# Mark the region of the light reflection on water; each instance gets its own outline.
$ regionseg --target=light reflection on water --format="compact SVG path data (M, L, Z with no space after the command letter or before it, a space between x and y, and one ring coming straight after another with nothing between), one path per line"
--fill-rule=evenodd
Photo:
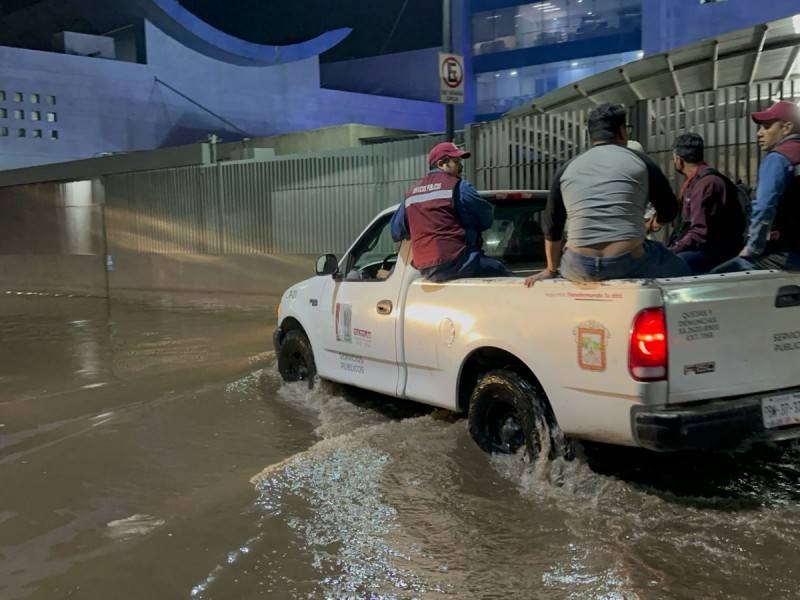
M673 456L673 463L625 450L586 450L575 460L540 460L529 466L516 457L483 455L471 444L464 421L442 422L425 413L398 420L374 410L374 401L348 397L337 387L326 383L310 392L304 384L281 385L275 399L306 413L316 412L318 441L305 451L267 468L252 479L257 492L263 528L287 527L297 547L284 549L290 562L303 555L316 576L309 592L281 588L291 598L497 598L514 597L551 599L752 598L782 597L800 581L800 574L784 568L760 577L752 568L779 554L791 556L800 549L800 523L796 489L786 495L785 483L773 478L776 457L781 470L797 471L798 456L790 447L765 461L759 454L717 460L739 463L738 474L710 483L694 457ZM272 547L268 535L249 543L250 553L264 553ZM684 481L677 494L668 485L682 473L695 481ZM263 377L278 378L273 370L266 370Z
M88 600L192 597L207 600L250 598L514 598L557 599L794 598L800 585L800 449L791 445L734 456L656 455L624 449L584 448L575 461L539 461L529 466L515 457L483 455L468 437L465 421L431 409L321 383L311 392L305 385L283 385L276 371L263 315L155 310L65 299L57 301L0 303L0 467L3 478L0 520L0 598L40 600L72 595Z

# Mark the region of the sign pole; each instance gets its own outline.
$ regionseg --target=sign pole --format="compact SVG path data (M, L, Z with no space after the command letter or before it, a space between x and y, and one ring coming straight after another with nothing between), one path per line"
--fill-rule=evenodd
M453 51L451 19L451 0L443 0L443 39L442 44L443 48L443 52L448 54ZM451 103L445 104L446 137L446 141L454 141L454 105Z

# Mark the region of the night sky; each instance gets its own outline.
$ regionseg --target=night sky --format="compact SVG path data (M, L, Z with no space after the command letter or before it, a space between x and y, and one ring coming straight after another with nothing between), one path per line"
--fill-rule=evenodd
M441 42L442 2L438 0L179 0L184 7L211 25L225 32L252 42L268 44L286 44L304 41L332 29L347 27L355 29L348 38L320 58L326 62L439 46ZM81 12L81 0L0 0L0 15L9 14L36 5L36 15L48 14L53 15L49 23L25 23L31 29L27 38L38 36L42 39L65 29L86 33L105 33L91 30L90 23L95 21L88 6ZM107 0L103 5L104 12L117 11L123 15L132 12L137 0ZM53 10L43 10L48 4ZM68 20L65 15L68 11L71 15Z
M327 61L396 52L435 46L441 44L442 3L436 0L236 0L181 0L182 5L205 21L226 32L250 41L272 44L286 44L300 42L332 29L350 27L355 30L345 41L326 55Z

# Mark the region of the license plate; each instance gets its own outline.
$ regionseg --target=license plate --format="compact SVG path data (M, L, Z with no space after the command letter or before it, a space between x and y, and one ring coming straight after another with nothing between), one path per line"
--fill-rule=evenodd
M761 399L762 415L765 428L772 428L796 424L800 424L800 392L795 392L776 396L765 397Z

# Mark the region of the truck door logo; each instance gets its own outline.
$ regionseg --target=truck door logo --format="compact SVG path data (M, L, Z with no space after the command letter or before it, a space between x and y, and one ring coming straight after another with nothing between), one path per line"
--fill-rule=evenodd
M581 369L593 371L604 371L607 365L606 356L606 349L607 341L610 337L610 333L601 323L594 321L584 321L576 326L573 332L577 346L577 354L578 364Z
M352 305L349 304L337 303L335 307L335 325L336 341L352 343Z

